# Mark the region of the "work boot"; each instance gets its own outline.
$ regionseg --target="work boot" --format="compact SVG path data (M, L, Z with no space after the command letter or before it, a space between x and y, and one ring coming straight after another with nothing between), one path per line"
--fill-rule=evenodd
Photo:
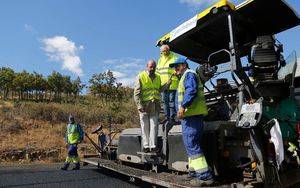
M149 152L154 153L159 153L160 151L160 149L156 147L157 148L151 148L151 151Z
M80 163L75 163L75 167L71 170L80 170Z
M64 163L64 166L60 168L62 169L60 170L67 170L70 164L71 163Z
M203 180L202 180L198 178L193 178L190 182L190 186L195 187L197 187L210 186L214 184L214 180L213 179Z
M180 179L182 179L182 181L189 181L196 177L197 177L197 175L195 171L189 171L188 174L184 174L180 176Z

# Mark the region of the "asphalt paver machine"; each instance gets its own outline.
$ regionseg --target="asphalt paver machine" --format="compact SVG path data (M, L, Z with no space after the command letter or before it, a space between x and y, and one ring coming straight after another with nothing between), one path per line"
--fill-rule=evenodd
M201 144L208 162L213 169L218 182L217 186L246 186L287 187L294 185L300 181L299 158L300 142L300 113L299 104L300 66L295 51L286 59L283 55L283 45L276 40L275 35L291 28L297 27L300 23L300 19L297 13L283 0L249 0L237 6L225 0L222 0L179 26L158 40L157 45L169 44L171 50L198 64L197 72L206 89L205 95L209 113L205 118L205 127ZM180 125L163 122L159 129L158 144L162 150L157 154L146 154L141 152L141 132L139 128L123 130L119 137L114 160L105 160L98 158L85 158L85 162L116 171L157 185L166 186L190 187L188 183L181 180L180 175L188 171L188 159L183 145L181 129ZM154 171L155 173L146 174L147 170Z

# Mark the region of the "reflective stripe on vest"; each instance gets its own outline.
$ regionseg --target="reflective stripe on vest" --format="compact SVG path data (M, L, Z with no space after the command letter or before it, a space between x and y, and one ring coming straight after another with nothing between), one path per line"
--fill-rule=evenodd
M155 99L160 100L160 94L161 80L159 75L155 73L155 77L153 81L151 79L146 71L144 71L139 74L139 78L141 83L141 85L142 101L150 101Z
M172 63L177 59L177 55L171 52L170 52L169 56L166 57L163 55L162 54L158 61L157 68L157 73L160 75L161 79L161 84L163 85L167 83L171 76L171 75L176 71L171 68L168 66ZM176 90L178 86L179 80L176 76L173 76L172 79L171 86L170 84L169 90Z
M205 156L201 154L197 155L189 157L189 171L192 172L203 173L208 171L209 170L208 165L206 161Z
M185 89L184 83L187 73L192 73L196 75L198 84L198 90L196 98L195 98L190 106L186 108L185 112L184 113L184 117L186 117L196 115L207 115L208 112L204 95L203 86L196 72L189 69L187 69L181 78L179 82L178 89L178 107L180 108L184 97Z
M78 142L79 140L79 133L77 127L77 125L75 124L68 124L67 129L67 135L68 143L70 144L74 144Z

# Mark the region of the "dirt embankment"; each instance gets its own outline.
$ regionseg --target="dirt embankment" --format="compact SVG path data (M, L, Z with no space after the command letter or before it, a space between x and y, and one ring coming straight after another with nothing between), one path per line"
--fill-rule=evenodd
M66 145L64 138L67 123L62 121L51 121L40 119L42 118L36 119L21 115L26 113L21 113L17 106L15 106L8 102L2 102L0 105L0 163L16 163L43 162L63 162L66 156ZM95 149L89 143L86 138L79 146L79 155L95 153ZM88 133L89 133L100 124L88 124L80 123L83 125L83 129ZM122 129L129 126L127 121L127 124L114 124L113 129ZM91 135L92 139L97 140L97 135ZM100 123L106 127L105 123ZM32 109L28 109L30 112ZM36 105L34 105L35 109Z
M0 117L0 163L15 163L44 162L61 162L65 160L66 154L66 144L64 140L64 136L65 132L66 124L61 123L57 124L52 124L48 122L34 120L12 119L3 119L3 117ZM79 151L80 155L87 154L95 153L95 150L89 142L85 139L82 144L79 145ZM85 131L89 132L97 126L95 125L88 127L84 127ZM92 139L96 141L97 140L96 135L91 135Z

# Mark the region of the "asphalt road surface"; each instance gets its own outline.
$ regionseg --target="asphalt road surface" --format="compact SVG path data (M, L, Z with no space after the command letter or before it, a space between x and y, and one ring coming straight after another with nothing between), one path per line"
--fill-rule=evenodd
M69 187L73 188L82 187L92 187L119 188L117 187L124 188L147 187L150 185L143 184L142 182L135 182L135 184L129 182L129 178L120 175L112 172L98 169L92 166L87 166L77 171L60 171L60 164L51 164L49 165L27 165L15 166L0 166L0 187L47 187L51 188L60 187Z

